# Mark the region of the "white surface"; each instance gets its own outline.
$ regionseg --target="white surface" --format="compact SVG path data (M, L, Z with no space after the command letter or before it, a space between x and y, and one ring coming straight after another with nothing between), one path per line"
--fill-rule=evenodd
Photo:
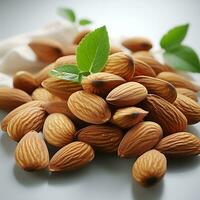
M16 167L13 157L13 153L15 148L15 143L8 138L6 134L0 133L0 199L3 200L37 200L56 200L54 199L64 200L68 199L73 200L139 200L196 200L200 199L200 157L191 158L168 162L168 171L163 181L151 188L143 188L136 184L131 178L131 168L134 160L120 159L116 157L107 155L97 155L94 161L87 167L79 171L62 174L58 174L51 176L44 172L25 172ZM126 0L113 1L103 0L99 1L89 0L66 0L61 1L45 0L41 1L37 0L32 1L22 0L0 0L0 38L6 38L21 33L34 30L39 28L54 20L56 16L55 12L55 8L62 5L67 5L76 9L80 16L85 16L89 17L97 23L97 26L104 24L108 26L111 35L121 36L136 35L142 35L147 36L157 44L161 35L169 28L177 24L188 22L192 24L190 32L186 42L191 45L200 53L199 32L200 22L199 17L200 1L196 0L170 0L166 1L162 0ZM200 136L200 126L198 125L191 129L191 132L196 133ZM0 121L5 113L1 112Z

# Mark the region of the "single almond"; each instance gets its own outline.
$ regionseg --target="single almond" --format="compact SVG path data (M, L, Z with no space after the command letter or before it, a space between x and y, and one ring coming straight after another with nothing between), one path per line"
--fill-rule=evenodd
M66 48L65 49L63 53L65 56L74 55L76 54L76 51L77 45L71 45Z
M126 80L130 81L133 78L135 69L134 65L134 61L133 61L132 57L131 57L123 52L117 52L119 53L115 53L109 56L108 61L106 65L103 70L105 72L113 74L120 76Z
M123 107L128 106L132 106L138 103L147 97L147 90L144 86L139 83L135 82L127 82L129 83L125 83L115 88L107 95L106 99L109 103L117 106L121 106Z
M167 135L185 130L187 126L187 120L184 114L172 104L167 101L164 99L156 95L150 94L152 95L148 95L146 99L144 100L142 105L145 110L149 111L149 113L147 117L147 119L155 122L159 124L162 128L165 135Z
M110 54L119 53L117 52L122 52L122 49L116 46L113 46L113 44L110 48Z
M98 73L92 74L88 76L84 79L83 78L82 85L83 88L86 92L93 93L105 96L106 95L113 89L119 85L126 82L124 79L117 75L104 72L100 72Z
M150 150L145 153L138 158L133 165L132 170L132 177L140 184L144 186L150 186L154 184L158 181L165 175L167 168L167 160L165 156L163 154L156 150Z
M51 114L46 118L43 129L43 132L45 140L50 144L56 147L62 147L72 142L73 140L74 135L75 131L75 127L73 123L68 117L63 114L59 113L53 113L55 114Z
M177 96L177 93L175 88L172 84L168 82L154 77L144 76L136 76L135 78L134 76L134 81L139 83L146 87L146 88L150 94L155 94L163 98L172 103L174 102Z
M158 123L147 121L145 122L141 122L137 124L126 133L121 142L118 148L118 154L120 157L129 158L139 156L152 148L159 142L162 137L162 129Z
M13 140L18 141L27 133L32 130L39 131L42 129L46 117L46 113L43 107L28 107L26 108L25 108L12 117L8 123L7 130L8 134Z
M196 136L190 133L186 132L178 132L165 137L157 144L155 148L159 151L167 155L176 156L191 156L196 155L200 153L200 139Z
M128 108L123 108L116 110L116 111L113 115L111 119L111 122L116 125L120 127L121 128L130 128L136 124L142 121L144 118L148 113L148 111L146 111L140 108L136 107L126 107Z
M75 141L61 148L51 159L49 165L49 171L54 172L65 171L69 171L77 169L82 167L88 164L93 160L94 156L94 151L91 146L83 142Z
M68 100L68 106L70 110L75 116L84 121L90 123L97 124L101 124L106 122L110 119L111 115L111 113L107 104L104 99L94 94L91 94L84 91L77 91L70 96Z
M116 152L123 135L122 131L118 128L113 126L103 125L89 125L91 126L84 127L84 128L79 130L76 134L76 136L78 140L86 143L91 145L94 149L104 152Z
M157 78L167 81L174 85L176 87L181 87L189 89L195 91L193 92L198 92L200 90L200 86L197 85L192 82L185 77L184 77L179 74L178 74L171 72L163 72L158 74Z
M134 59L138 57L142 57L140 56L145 57L149 57L154 59L154 57L151 52L152 51L146 51L145 50L141 51L133 52L132 55Z
M194 100L194 101L198 101L198 97L197 93L189 89L185 88L176 88L178 94L181 94L186 96Z
M17 107L23 104L32 100L30 96L25 92L19 89L4 87L0 87L0 109L2 109L8 111L12 110Z
M142 37L130 37L132 38L125 39L122 43L122 45L131 51L134 52L146 50L150 50L152 48L152 44L150 40L146 38Z
M73 41L73 45L74 44L78 45L83 38L89 33L92 32L90 30L86 29L87 30L83 30L79 32L76 36Z
M189 125L190 124L194 124L199 122L200 120L200 104L197 103L197 102L190 98L184 95L180 94L178 94L176 99L174 103L173 103L186 117Z
M15 159L18 166L23 169L28 171L45 169L48 166L49 162L49 155L47 147L44 141L39 135L36 131L30 131L23 137L17 145L15 152Z

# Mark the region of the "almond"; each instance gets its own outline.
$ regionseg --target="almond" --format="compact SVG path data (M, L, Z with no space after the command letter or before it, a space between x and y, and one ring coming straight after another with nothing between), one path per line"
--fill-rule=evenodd
M175 106L164 99L156 95L155 95L151 94L153 95L148 95L147 97L143 102L143 106L145 110L149 111L149 113L147 117L147 119L155 122L161 125L162 128L165 135L168 135L177 132L183 131L186 129L187 125L187 120L183 113L175 107Z
M162 137L162 129L158 123L147 121L145 122L141 122L137 124L126 133L120 144L118 148L118 155L121 157L129 158L137 156L141 156L140 155L154 147L160 140Z
M77 91L70 96L68 100L68 106L70 110L75 116L84 121L90 123L96 124L100 124L104 123L110 119L111 115L111 113L109 109L107 104L104 99L94 94L90 94L85 92L86 91Z
M25 109L26 108L38 107L42 107L43 106L43 102L39 101L31 101L29 102L28 102L16 108L7 114L1 122L1 129L6 132L7 131L7 127L10 120L17 114L21 111Z
M13 140L18 141L27 133L32 130L39 131L42 129L46 117L46 113L44 109L45 108L37 107L27 107L19 112L14 116L12 117L8 123L7 130L8 134Z
M112 117L111 122L116 125L122 128L130 128L136 124L142 121L144 118L148 113L148 112L140 108L134 107L128 107L126 108L122 108L117 110Z
M23 169L29 171L35 170L39 170L43 169L47 167L49 162L49 155L47 147L44 141L39 135L36 131L30 131L23 137L17 145L15 152L15 159L18 166Z
M170 83L160 79L152 77L146 76L136 76L138 77L134 77L134 81L139 83L146 87L146 88L150 94L155 94L163 98L172 103L174 102L177 96L177 93L175 87L171 84Z
M132 55L135 61L135 58L143 56L141 57L149 57L154 59L154 57L150 51L146 51L145 50L141 51L133 52Z
M195 91L193 92L198 92L200 90L200 86L198 86L196 85L186 78L178 74L171 72L163 72L158 74L157 78L167 81L174 85L176 87L181 87L189 89Z
M151 150L149 151L148 151L139 157L135 162L132 168L132 177L140 184L144 186L150 186L154 184L158 181L165 175L167 168L167 160L165 156L161 153L156 150Z
M88 76L84 79L83 78L82 85L83 88L86 92L98 94L103 96L106 95L113 89L119 85L126 82L124 79L117 75L112 74L104 72L100 72L98 73L92 74Z
M63 114L59 113L53 113L55 114L51 114L46 118L43 129L43 132L45 140L50 144L56 147L62 147L72 142L73 140L74 135L75 131L75 127L73 123L68 117Z
M66 48L65 49L63 53L63 54L67 56L71 55L75 55L76 53L76 51L77 45L71 45Z
M82 167L88 164L93 160L94 156L94 151L91 146L83 142L75 141L65 146L58 151L51 159L49 165L49 171L53 172L64 171L68 171L77 169Z
M135 67L135 71L134 76L144 75L147 76L156 77L156 73L154 71L151 67L151 66L138 59L134 59Z
M73 41L73 45L74 44L78 45L83 38L89 33L92 32L90 30L86 29L87 30L83 30L79 32L76 36Z
M122 52L122 49L116 46L113 46L113 44L110 48L110 54L119 53L117 52Z
M197 102L186 96L181 94L179 94L178 93L177 98L173 104L186 116L188 123L189 124L194 124L199 122L200 120L200 104L197 103Z
M133 78L135 69L134 64L134 62L132 58L128 55L123 52L117 52L119 53L115 53L109 56L108 61L106 65L103 70L105 72L113 74L120 76L126 80L130 81Z
M181 94L186 96L194 100L194 101L198 101L198 97L197 93L196 93L193 91L189 89L185 88L176 88L178 94Z
M17 107L23 104L32 100L30 96L25 92L19 89L5 87L1 87L0 90L0 109L6 110L7 111L12 110Z
M133 38L129 38L123 41L122 44L125 47L131 51L134 52L145 50L150 50L152 48L152 44L150 40L146 38L142 37L131 37Z
M86 143L91 145L94 149L104 152L113 152L117 151L117 149L121 140L123 136L122 131L116 127L112 126L104 125L90 125L78 131L76 134L78 140Z
M42 86L46 89L51 93L61 98L66 99L73 93L77 91L82 89L82 88L81 84L71 81L59 79L55 77L50 77L42 82Z
M29 94L31 94L37 87L38 86L36 82L35 77L31 74L25 71L20 71L16 73L13 78L13 84L14 88L17 88L22 90L28 93Z
M200 139L196 136L190 133L186 132L178 132L165 137L157 144L155 148L159 151L167 155L178 156L191 156L196 155L200 153Z
M132 106L138 103L144 99L147 95L147 90L144 86L139 83L135 82L127 82L129 83L125 83L115 88L110 92L106 98L107 101L111 104L118 106Z

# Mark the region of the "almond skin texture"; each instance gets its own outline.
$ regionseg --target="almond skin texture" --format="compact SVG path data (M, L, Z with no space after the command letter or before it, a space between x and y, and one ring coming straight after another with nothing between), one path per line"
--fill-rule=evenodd
M150 40L146 38L142 37L131 37L133 38L129 38L123 41L122 44L125 47L131 51L134 52L145 50L150 50L152 48L152 44Z
M175 107L175 106L164 99L156 95L155 95L151 94L153 95L148 95L146 99L144 100L142 105L145 110L149 111L149 113L147 117L147 119L155 122L161 125L162 128L165 135L171 134L173 133L180 132L185 130L187 126L187 120L184 114Z
M165 156L163 154L156 150L150 150L145 153L138 158L133 165L132 170L132 177L140 184L147 187L152 185L156 183L158 181L165 175L167 168L167 160Z
M62 148L54 155L50 161L49 166L49 171L54 172L65 171L69 171L77 169L82 167L88 164L93 160L94 156L94 151L91 146L83 142L76 141L67 145Z
M134 66L134 62L131 56L128 55L123 52L117 52L119 53L115 53L109 56L108 61L106 65L103 70L105 72L117 75L123 78L128 81L132 80L132 79L134 75L135 68Z
M88 76L84 79L83 78L82 85L83 88L86 92L98 94L104 96L108 94L111 90L120 85L126 82L124 79L117 75L112 74L104 72L100 72L98 73L92 74Z
M104 152L108 152L108 153L112 152L116 152L120 142L122 139L123 135L122 131L118 128L113 126L103 125L90 125L78 131L76 134L78 140L86 143L91 145L94 149Z
M72 142L73 140L74 135L75 131L75 127L73 123L68 117L63 114L59 113L53 113L55 114L51 114L46 118L43 129L43 132L45 140L50 144L56 147L62 147Z
M122 52L122 49L116 46L111 46L110 49L110 54L119 53L117 52Z
M115 88L110 92L106 98L107 101L111 104L118 106L123 106L121 107L128 106L132 106L138 103L144 99L147 95L147 90L144 86L139 83L133 82L127 82L129 83L125 83Z
M138 77L134 77L134 81L139 83L146 87L146 88L150 94L155 94L165 99L171 103L173 103L175 100L177 96L177 93L175 87L171 84L170 83L160 79L152 77L146 76L136 76Z
M200 120L200 104L197 103L197 102L186 96L181 94L178 94L177 97L176 101L173 103L186 117L189 125L190 124L194 124L199 122Z
M191 156L196 155L200 153L200 141L198 137L190 133L186 132L178 132L165 137L157 144L155 148L159 151L167 155L174 156Z
M17 88L22 90L28 93L29 94L31 94L37 87L38 86L36 80L35 81L35 76L25 71L20 71L16 73L13 78L13 84L14 88Z
M59 79L55 77L50 77L42 82L42 86L50 92L55 95L61 98L67 99L71 94L77 91L82 89L82 86L78 83L70 81L64 80Z
M80 31L76 36L74 39L73 44L74 44L78 45L83 38L89 33L92 32L90 30L86 29L87 30Z
M15 152L15 159L18 166L23 169L29 171L45 169L48 166L49 162L49 155L47 147L44 141L39 135L36 131L30 131L23 137L17 145Z
M171 72L163 72L158 74L157 78L167 81L174 85L176 87L181 87L189 89L195 91L193 92L198 92L200 89L200 87L196 85L186 78L178 74Z
M27 133L32 130L39 131L42 129L46 117L46 113L44 109L45 108L37 107L29 107L27 108L26 108L17 113L14 117L12 117L8 124L7 129L8 134L13 140L18 141Z
M84 121L89 123L98 124L102 124L106 122L110 119L111 115L111 113L107 104L104 99L94 94L90 94L85 92L86 91L77 91L70 96L68 100L68 106L70 110L75 116Z
M146 51L145 50L141 51L133 52L132 55L134 59L138 57L142 57L140 56L145 57L149 57L154 59L154 58L150 51Z
M134 107L129 107L125 108L122 108L117 110L112 117L111 122L116 125L120 127L121 128L126 128L124 129L130 128L136 124L142 121L143 121L144 117L148 114L148 111L146 111L140 108Z
M181 94L186 96L194 100L194 101L198 101L198 97L197 93L189 89L185 88L176 88L178 94Z
M32 100L30 96L25 92L19 89L5 87L1 87L0 90L0 109L8 111L12 110L17 107L23 104Z
M156 73L154 71L151 67L151 66L138 59L134 59L135 67L135 71L134 76L138 76L143 75L147 76L156 77Z
M6 132L7 131L7 127L10 120L17 114L21 111L27 108L37 107L41 107L43 106L43 102L39 101L32 101L28 102L16 108L7 114L1 122L1 129Z
M145 122L141 122L136 125L127 132L121 142L118 148L118 154L120 157L129 158L135 157L140 155L154 147L160 140L162 137L162 129L158 123L147 121Z

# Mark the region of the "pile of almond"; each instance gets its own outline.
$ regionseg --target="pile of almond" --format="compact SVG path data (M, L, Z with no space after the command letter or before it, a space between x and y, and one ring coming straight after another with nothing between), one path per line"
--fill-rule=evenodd
M200 139L195 135L186 131L187 125L198 123L200 119L200 106L197 102L197 93L200 87L184 76L177 73L174 68L159 62L155 59L149 50L152 46L151 42L144 38L131 38L121 43L127 52L112 46L108 61L102 72L92 74L88 76L80 83L59 79L48 75L49 71L61 65L76 63L76 57L73 50L87 31L78 33L70 52L62 51L58 45L46 42L34 42L30 44L40 60L51 62L37 74L33 74L23 71L18 72L13 78L14 88L0 88L0 109L10 111L1 123L1 129L6 132L12 140L18 142L15 152L16 164L24 170L36 170L47 169L51 172L55 172L75 170L88 164L94 159L96 151L115 154L124 159L137 158L132 168L132 175L135 180L144 186L148 186L156 182L163 177L167 169L167 160L165 156L192 156L200 154ZM57 148L57 152L50 158L47 143ZM38 132L43 131L43 138Z

